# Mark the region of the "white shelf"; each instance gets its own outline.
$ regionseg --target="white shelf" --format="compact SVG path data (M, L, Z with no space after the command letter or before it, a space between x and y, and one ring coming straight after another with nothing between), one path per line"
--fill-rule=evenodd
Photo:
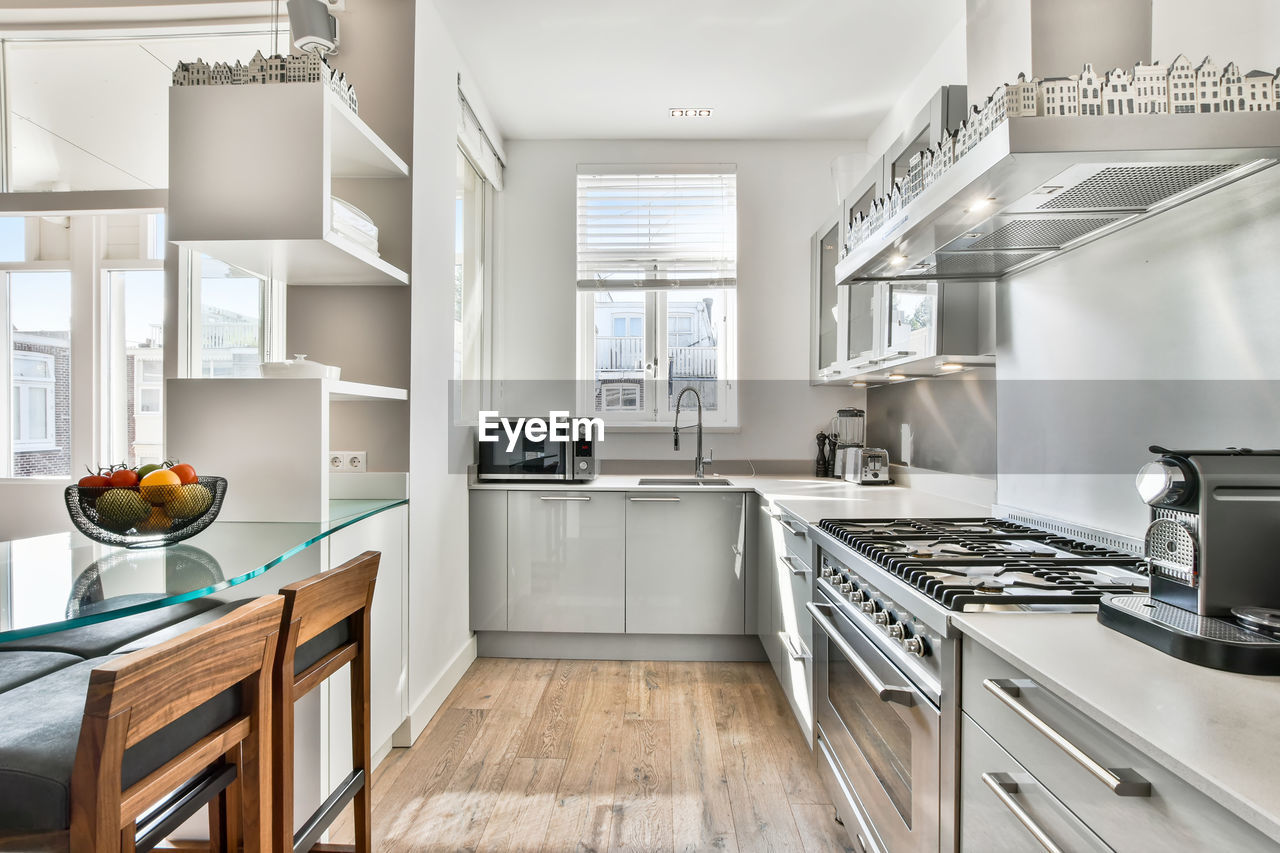
M378 400L390 400L403 401L408 399L408 393L406 389L383 386L339 380L328 380L325 385L331 402L344 402Z
M195 250L264 277L271 276L293 285L408 285L410 276L356 243L335 232L330 232L326 237L314 239L214 240L194 241L175 241L184 247Z
M342 178L401 178L409 176L409 167L367 124L338 99L332 91L326 90L325 95L329 115L330 139L330 170L333 177Z

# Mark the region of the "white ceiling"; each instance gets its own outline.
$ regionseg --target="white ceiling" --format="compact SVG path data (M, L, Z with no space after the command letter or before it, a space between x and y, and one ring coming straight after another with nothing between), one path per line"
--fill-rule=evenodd
M865 139L963 14L963 0L523 0L436 0L437 7L506 138L616 138ZM671 107L712 107L711 119L672 119Z

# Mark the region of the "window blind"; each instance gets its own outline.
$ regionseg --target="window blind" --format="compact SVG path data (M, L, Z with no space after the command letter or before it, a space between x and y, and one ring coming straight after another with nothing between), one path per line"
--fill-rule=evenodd
M577 282L579 288L664 288L681 286L728 287L736 286L736 174L730 166L694 169L657 168L645 173L620 173L582 166L577 177Z

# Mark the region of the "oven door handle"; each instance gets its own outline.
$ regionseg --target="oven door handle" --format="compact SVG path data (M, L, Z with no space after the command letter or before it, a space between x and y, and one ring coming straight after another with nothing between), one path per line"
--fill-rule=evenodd
M876 694L881 701L890 702L910 707L915 704L917 691L911 687L894 686L885 684L841 635L838 629L823 612L824 609L830 609L830 605L821 605L806 601L806 607L815 621L827 636Z

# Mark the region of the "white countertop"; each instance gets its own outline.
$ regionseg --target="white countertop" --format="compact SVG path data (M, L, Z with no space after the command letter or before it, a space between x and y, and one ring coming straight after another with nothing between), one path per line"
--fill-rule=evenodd
M1030 676L1273 839L1280 841L1280 679L1229 673L1184 662L1099 624L1095 614L957 613L951 620L965 633L1027 672Z
M988 517L991 506L947 498L904 486L882 485L859 485L838 480L809 477L780 477L726 476L732 486L639 486L640 475L603 475L587 483L473 482L470 488L484 490L688 492L754 492L807 522L815 522L824 518L937 517ZM669 477L674 475L644 475L644 478Z

